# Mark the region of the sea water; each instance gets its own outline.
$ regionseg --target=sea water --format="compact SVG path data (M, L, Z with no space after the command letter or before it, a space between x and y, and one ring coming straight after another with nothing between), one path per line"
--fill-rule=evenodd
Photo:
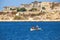
M0 22L0 40L60 40L60 22ZM41 29L42 27L42 30L37 31L39 30L34 31L30 31L30 28L34 26L34 28L37 24Z

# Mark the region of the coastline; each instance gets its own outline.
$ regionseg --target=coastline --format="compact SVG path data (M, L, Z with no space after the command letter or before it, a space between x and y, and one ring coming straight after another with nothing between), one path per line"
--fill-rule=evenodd
M60 20L0 20L0 22L60 22Z
M5 6L4 8L0 13L0 22L26 22L24 21L29 22L35 22L33 21L38 22L42 22L40 21L45 22L50 22L53 21L53 22L57 21L55 22L60 21L60 3L51 2L53 3L49 2L41 2L35 1L33 2L28 4L24 4L19 7L18 5L17 7Z

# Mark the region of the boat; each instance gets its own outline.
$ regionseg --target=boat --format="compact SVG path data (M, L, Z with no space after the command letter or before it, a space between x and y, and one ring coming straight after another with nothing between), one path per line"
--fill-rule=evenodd
M30 31L35 31L36 30L37 31L42 29L38 27L40 26L37 26L35 27L30 28Z

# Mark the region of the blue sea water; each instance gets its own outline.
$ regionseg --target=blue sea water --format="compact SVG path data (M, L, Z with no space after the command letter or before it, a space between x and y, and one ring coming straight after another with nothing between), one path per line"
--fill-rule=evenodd
M60 22L0 22L0 40L60 40ZM39 31L30 31L30 29L32 26L36 26L37 25L43 29Z

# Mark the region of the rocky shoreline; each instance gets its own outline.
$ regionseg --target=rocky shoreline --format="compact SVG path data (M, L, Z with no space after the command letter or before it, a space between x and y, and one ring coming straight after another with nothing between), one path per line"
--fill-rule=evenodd
M60 21L60 3L54 2L50 3L52 2L41 2L41 3L37 1L35 1L31 4L32 3L28 4L24 4L19 7L4 7L4 8L0 13L0 18L1 22L2 20L6 21L5 20L9 21L13 21L17 20L18 21L23 21L21 20L26 21L38 21L36 20L41 21Z
M0 20L0 22L60 22L60 20Z

